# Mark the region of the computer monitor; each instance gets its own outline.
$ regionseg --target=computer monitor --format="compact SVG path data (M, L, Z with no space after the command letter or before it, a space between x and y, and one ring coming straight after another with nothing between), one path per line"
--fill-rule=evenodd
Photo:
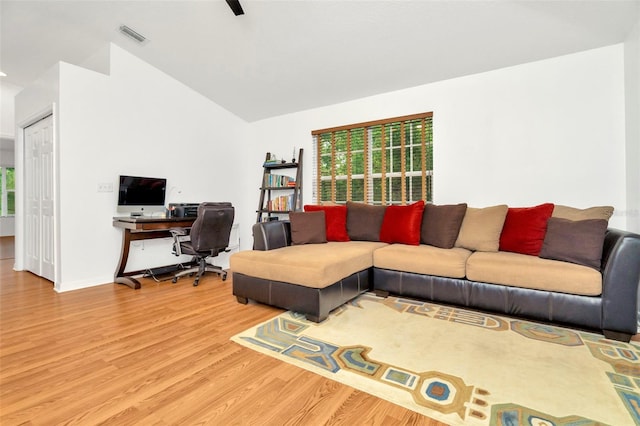
M139 177L135 176L120 175L119 180L119 187L118 204L117 209L118 213L128 213L132 216L151 216L155 213L165 213L165 207L166 183L166 178Z

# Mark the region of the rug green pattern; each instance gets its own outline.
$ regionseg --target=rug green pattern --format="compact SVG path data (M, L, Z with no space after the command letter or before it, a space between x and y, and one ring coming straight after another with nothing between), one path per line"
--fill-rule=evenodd
M518 425L579 426L606 424L620 426L640 425L640 348L635 345L606 340L600 335L394 297L380 298L370 294L365 294L333 312L321 325L308 321L296 313L288 312L234 336L232 340L242 345L353 387L451 425L514 426Z

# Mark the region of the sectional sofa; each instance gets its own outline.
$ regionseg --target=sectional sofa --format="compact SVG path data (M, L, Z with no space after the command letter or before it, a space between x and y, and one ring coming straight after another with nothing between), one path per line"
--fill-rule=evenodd
M290 220L259 223L253 226L254 249L232 254L229 265L233 275L233 293L239 302L245 304L252 300L305 314L309 320L320 322L333 310L361 293L372 290L381 295L392 294L601 332L608 338L627 341L637 332L638 290L640 283L640 235L607 227L613 210L610 206L580 209L550 204L521 208L500 205L475 209L464 204L438 206L419 202L406 206L376 206L350 202L340 206L305 206L305 212L291 213Z

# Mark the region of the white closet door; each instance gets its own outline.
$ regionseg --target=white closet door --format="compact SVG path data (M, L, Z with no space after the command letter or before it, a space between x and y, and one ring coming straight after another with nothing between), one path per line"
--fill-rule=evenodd
M52 281L54 280L54 229L53 184L54 162L53 119L51 115L24 129L25 165L25 248L26 254L25 261L26 269L36 274Z

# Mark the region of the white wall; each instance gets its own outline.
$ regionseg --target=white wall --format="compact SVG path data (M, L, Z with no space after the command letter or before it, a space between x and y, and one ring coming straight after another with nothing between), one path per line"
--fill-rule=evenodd
M15 131L15 112L14 101L15 95L23 88L0 80L0 166L5 167L15 167L14 145L15 141L14 137ZM15 234L15 217L0 217L0 236L11 236Z
M625 42L625 65L626 143L627 203L627 207L623 214L627 220L627 229L640 233L640 18Z
M304 203L312 203L312 130L346 124L430 111L434 112L434 202L438 204L464 202L476 207L505 203L514 206L531 206L545 201L584 208L595 205L612 205L618 210L626 209L624 60L623 44L426 85L264 120L249 125L254 147L251 162L260 165L265 151L290 153L293 146L305 147ZM247 201L257 206L260 168L256 166L244 184L255 189ZM610 226L626 228L626 219L621 216L613 216ZM252 212L246 211L240 221L249 222Z
M15 165L15 161L14 150L12 149L3 149L1 150L0 151L0 166L7 167L12 167ZM14 139L5 139L5 141L7 141L12 144L14 143Z
M23 88L4 81L0 81L0 137L13 139L15 131L15 120L14 116L15 112L14 99L16 94L20 92Z
M15 217L10 216L8 217L4 217L0 218L0 237L13 236L15 235Z
M168 179L168 202L232 201L238 210L245 208L242 193L234 182L243 151L230 143L244 140L245 125L243 121L187 87L116 46L110 45L110 74L106 75L65 63L60 63L58 124L59 130L59 246L60 275L55 288L61 291L111 282L120 254L121 230L112 227L112 218L116 213L118 176L122 174L163 177ZM170 254L170 239L134 243L127 270L175 263L176 258ZM98 193L99 183L113 183L114 192ZM46 104L48 100L43 96L40 102Z

